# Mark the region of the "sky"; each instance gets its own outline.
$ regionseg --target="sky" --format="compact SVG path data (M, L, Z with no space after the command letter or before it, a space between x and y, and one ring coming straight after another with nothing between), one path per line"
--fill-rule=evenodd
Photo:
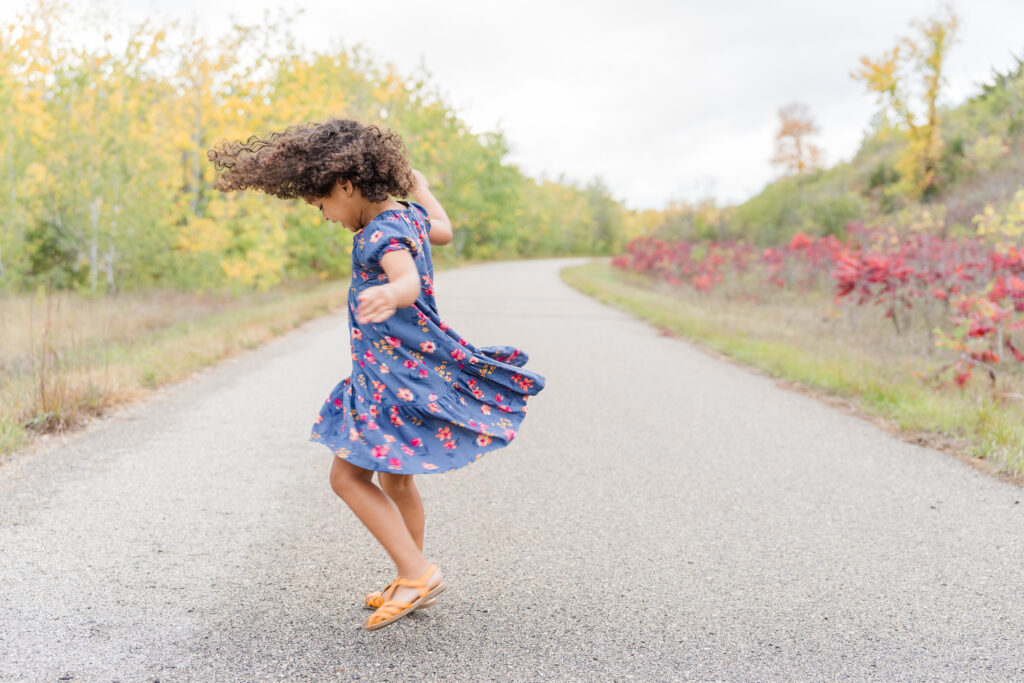
M931 16L942 6L933 0L779 0L591 1L381 0L294 0L290 5L304 8L292 31L313 50L360 45L378 64L390 64L403 76L425 69L434 87L474 132L501 130L512 147L507 159L533 178L563 179L581 184L600 176L615 197L633 209L662 208L669 202L713 197L720 203L738 203L754 195L779 174L771 164L779 108L791 102L805 103L822 131L814 141L824 149L827 165L853 156L877 108L875 98L849 76L864 55L876 57L912 31L910 21ZM991 69L1007 70L1024 51L1024 0L963 0L952 4L961 20L958 38L948 57L945 102L958 104L991 78ZM176 0L120 0L126 19L164 16L192 20L212 36L225 32L233 17L246 24L260 21L266 8L274 12L285 3L268 0ZM0 0L0 18L10 19L25 3Z

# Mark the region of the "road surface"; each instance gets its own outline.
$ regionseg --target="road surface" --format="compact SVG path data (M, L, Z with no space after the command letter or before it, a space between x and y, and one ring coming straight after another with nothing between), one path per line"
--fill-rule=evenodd
M527 366L548 378L513 444L457 471L418 477L427 513L426 555L443 569L450 587L433 607L375 632L363 631L362 595L389 582L394 570L382 549L328 486L331 452L306 438L325 395L350 369L345 311L317 320L96 423L57 447L17 457L0 469L0 679L5 680L686 680L1024 680L1024 493L943 453L900 441L874 426L655 330L560 283L557 270L575 259L484 264L437 273L436 292L442 317L476 345L517 344L532 356Z

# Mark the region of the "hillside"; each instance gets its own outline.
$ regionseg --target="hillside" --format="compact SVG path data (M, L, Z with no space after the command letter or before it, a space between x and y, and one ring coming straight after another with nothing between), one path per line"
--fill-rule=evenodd
M800 231L813 235L835 234L842 239L847 221L886 222L901 227L928 227L949 235L972 232L972 218L989 206L1001 209L1024 184L1024 68L1024 60L1018 57L1016 66L1005 73L994 72L991 82L982 86L981 92L959 105L942 109L939 127L943 151L933 194L918 201L907 200L898 193L897 157L908 143L907 133L877 116L853 158L825 169L781 178L744 203L718 212L722 215L702 235L677 229L681 222L671 220L671 210L657 232L666 237L710 237L721 239L744 237L762 245L777 244Z

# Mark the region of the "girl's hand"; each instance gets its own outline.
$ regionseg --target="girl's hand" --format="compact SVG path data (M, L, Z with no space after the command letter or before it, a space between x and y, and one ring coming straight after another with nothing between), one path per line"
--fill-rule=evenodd
M413 189L413 194L422 189L428 189L428 183L425 177L419 170L413 169L412 173L415 180L415 183Z
M393 288L388 285L382 285L368 288L358 294L359 305L355 313L356 320L359 324L383 322L396 312L398 301Z

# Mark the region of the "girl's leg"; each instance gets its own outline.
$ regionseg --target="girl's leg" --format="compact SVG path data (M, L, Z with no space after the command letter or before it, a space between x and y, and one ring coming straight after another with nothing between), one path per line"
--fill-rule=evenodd
M385 472L378 472L378 478L382 489L397 506L408 530L413 539L422 552L424 541L425 515L421 497L415 484L413 475L403 475Z
M373 472L355 466L338 457L334 457L330 475L331 488L339 495L386 550L396 565L399 576L412 579L420 577L430 565L410 533L395 503L379 488L372 481ZM396 589L393 599L406 602L416 597L416 589L401 586ZM431 587L441 582L442 574L438 568L427 583Z

